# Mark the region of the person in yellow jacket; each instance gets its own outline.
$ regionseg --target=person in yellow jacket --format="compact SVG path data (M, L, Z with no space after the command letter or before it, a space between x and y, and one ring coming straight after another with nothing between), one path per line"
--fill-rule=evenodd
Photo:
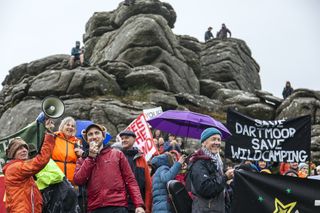
M57 165L51 158L47 165L40 172L36 174L36 183L42 195L43 199L43 204L42 213L61 212L77 213L81 212L80 208L78 204L77 194L74 188L68 180L66 179L64 174Z
M80 147L81 147L81 141L75 137L76 131L76 124L75 120L71 117L65 117L61 122L58 132L55 132L56 137L55 146L52 154L52 158L56 163L65 175L70 182L74 185L73 178L76 166L76 162L78 158L82 155L83 151Z

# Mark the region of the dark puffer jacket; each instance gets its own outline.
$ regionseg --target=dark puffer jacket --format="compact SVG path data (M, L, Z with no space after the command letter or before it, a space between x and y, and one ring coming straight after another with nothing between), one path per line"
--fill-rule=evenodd
M196 196L193 202L192 211L198 213L202 212L225 213L225 201L224 190L226 186L227 177L219 172L218 171L216 163L212 161L212 159L205 155L201 149L194 153L190 160L191 164L191 171L190 175L191 183L191 187L192 193Z

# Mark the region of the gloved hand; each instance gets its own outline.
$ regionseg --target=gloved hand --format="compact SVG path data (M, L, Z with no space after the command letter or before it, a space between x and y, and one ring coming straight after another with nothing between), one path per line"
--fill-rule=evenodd
M40 123L44 123L46 119L46 117L44 113L45 112L41 112L36 119L37 122Z

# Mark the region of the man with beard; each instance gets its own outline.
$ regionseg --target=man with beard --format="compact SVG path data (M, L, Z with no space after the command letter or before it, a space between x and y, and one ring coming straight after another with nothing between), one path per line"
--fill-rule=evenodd
M143 208L144 204L141 196L139 187L125 155L119 150L111 148L109 144L103 145L103 142L106 136L106 128L97 124L90 124L82 133L83 137L89 145L89 152L88 157L83 157L78 159L76 169L74 176L74 183L78 185L85 185L86 183L88 198L88 211L92 213L128 213L128 205L127 198L129 193L135 208L135 213L143 213L145 212Z

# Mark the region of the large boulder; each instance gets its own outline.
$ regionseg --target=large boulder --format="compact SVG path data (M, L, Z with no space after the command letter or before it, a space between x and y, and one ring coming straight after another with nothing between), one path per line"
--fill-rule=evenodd
M111 32L108 32L99 38L90 57L90 61L92 65L102 65L109 61L116 61L125 62L133 66L152 65L159 68L163 73L169 85L168 90L174 92L180 92L199 93L199 82L192 68L189 67L185 59L177 47L179 43L173 34L166 21L162 16L156 15L142 15L140 14L129 18L120 28Z
M250 92L261 89L261 84L259 74L259 66L251 56L251 52L244 41L237 39L231 38L223 40L217 39L213 39L206 42L204 50L201 53L201 79L209 79L221 82L226 88L233 89L237 89Z
M176 109L193 111L209 115L225 123L227 109L231 107L248 116L264 120L272 120L284 118L291 118L308 114L312 116L312 134L311 145L313 161L320 162L320 92L305 89L297 90L285 100L275 97L266 91L261 91L261 85L259 73L259 66L253 58L249 48L244 41L234 38L228 38L224 40L216 39L203 43L188 35L174 35L172 29L176 20L176 14L171 5L155 0L137 0L134 5L127 7L120 3L117 9L109 12L95 12L86 25L86 31L83 38L85 45L85 60L91 63L88 67L79 67L72 70L68 69L69 55L53 55L27 63L12 68L2 84L3 88L0 93L0 136L6 136L20 129L33 121L41 110L41 103L44 97L51 95L57 96L64 101L66 110L64 116L71 116L77 119L88 119L105 125L110 133L114 136L123 129L145 109L161 106L163 110ZM197 141L189 140L192 145L186 149L198 147Z

